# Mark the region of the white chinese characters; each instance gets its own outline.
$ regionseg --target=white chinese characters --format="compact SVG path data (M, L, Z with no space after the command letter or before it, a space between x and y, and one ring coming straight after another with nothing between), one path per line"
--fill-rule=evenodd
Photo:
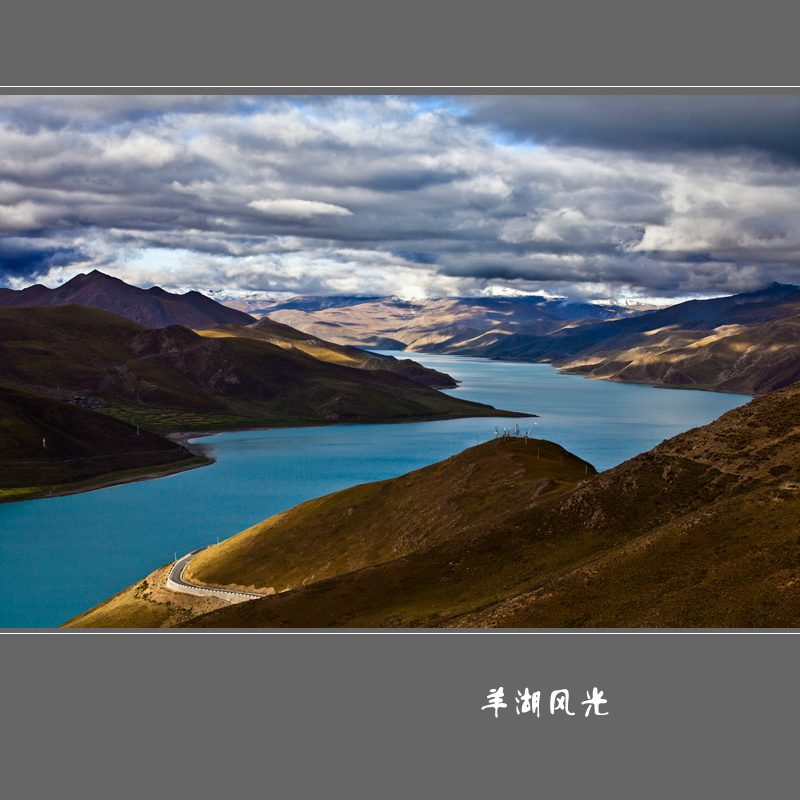
M594 687L591 698L588 691L586 692L587 700L583 701L581 705L587 705L585 717L586 715L588 717L593 707L596 715L603 716L608 715L608 712L599 712L600 704L607 703L607 700L603 699L603 692Z
M540 717L541 691L531 692L527 686L525 690L516 690L515 702L516 714L531 714ZM560 712L567 716L576 716L575 712L571 711L569 706L570 698L569 689L555 689L550 694L549 706L551 715L555 715ZM593 712L598 716L607 716L609 712L600 710L601 706L608 702L603 696L604 692L594 687L591 693L586 690L586 700L580 704L586 707L585 718ZM487 696L488 703L480 708L481 710L492 709L496 719L500 710L508 708L508 704L504 702L504 690L502 686L496 689L492 689Z
M569 716L575 716L574 712L569 712L569 691L565 689L552 691L550 701L550 711L551 715L555 713L556 710L563 710Z
M508 704L502 703L504 694L502 686L497 689L492 689L487 697L489 701L487 705L482 707L482 710L488 708L493 708L495 713L495 718L497 717L499 708L506 708Z
M538 718L539 714L539 709L541 692L539 690L531 694L526 686L524 693L519 691L517 693L518 697L516 698L517 708L516 710L517 714L524 713L535 713Z

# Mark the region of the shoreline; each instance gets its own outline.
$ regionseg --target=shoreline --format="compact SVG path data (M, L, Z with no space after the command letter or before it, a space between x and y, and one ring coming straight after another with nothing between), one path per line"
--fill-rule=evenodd
M650 381L646 381L622 380L615 377L605 377L592 375L577 368L564 368L553 366L560 374L577 375L592 380L602 381L613 383L636 385L644 385L656 389L701 391L722 394L751 397L760 396L744 391L724 390L708 385L680 384L654 383Z
M295 429L314 427L328 427L354 425L385 425L408 424L454 420L459 419L474 419L498 417L511 419L516 418L539 418L540 415L528 412L510 412L497 409L497 415L488 414L479 416L461 415L454 416L444 415L403 419L365 420L345 420L341 421L333 420L326 422L312 422L293 425L276 425L252 426L196 431L175 431L159 434L168 439L203 457L208 457L202 451L203 445L197 443L193 445L189 443L189 439L211 436L235 432L272 430ZM193 447L202 448L196 452Z
M231 432L269 430L314 427L327 427L359 424L376 424L380 425L423 422L436 420L415 418L415 419L363 421L335 421L294 425L272 425L199 431L173 431L159 435L185 448L191 456L168 465L138 468L131 470L122 470L69 484L59 484L43 488L39 491L25 492L25 488L0 490L0 504L60 497L103 489L118 485L156 479L213 464L216 460L208 455L208 451L202 444L189 442L189 440ZM497 416L519 418L540 416L535 414L497 410ZM443 415L436 419L458 419L467 417ZM21 494L4 496L3 491L21 492Z
M442 415L435 419L423 418L366 421L358 420L315 422L227 428L197 431L174 431L158 434L183 447L190 453L191 457L162 467L142 468L111 473L71 484L60 484L40 491L8 496L3 496L3 491L17 491L0 489L0 504L67 496L140 481L153 480L215 463L215 459L209 456L207 448L200 443L189 443L193 439L240 431L254 431L352 425L379 425L402 424L451 419L470 418L469 415ZM647 381L624 381L609 377L600 377L587 374L573 368L561 368L552 361L535 361L524 359L488 358L484 356L465 356L489 361L545 364L562 374L579 375L587 379L616 383L646 385L657 389L690 390L754 397L746 392L724 391L706 386L657 384ZM495 409L498 417L513 418L538 418L538 414ZM421 352L425 355L426 351L398 351L403 352ZM431 355L456 355L450 354L431 353Z
M472 358L481 359L485 361L526 364L544 364L550 366L561 374L582 376L588 379L615 383L645 385L658 389L706 391L714 393L752 397L760 396L744 390L722 390L713 385L679 384L657 383L646 380L622 380L612 376L604 377L589 374L578 367L571 367L561 366L557 363L562 359L543 359L507 358L500 356L491 357L474 354L452 353L441 353L434 351L396 351L416 353L423 355ZM765 391L761 394L769 393Z
M59 484L37 491L15 496L3 496L2 491L18 491L14 489L8 490L0 490L0 504L61 497L98 490L124 484L157 479L213 464L216 460L190 450L191 457L165 465L117 471L70 484Z

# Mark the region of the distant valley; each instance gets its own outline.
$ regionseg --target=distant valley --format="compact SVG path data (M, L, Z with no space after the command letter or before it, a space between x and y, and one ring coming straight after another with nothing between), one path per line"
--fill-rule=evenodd
M776 284L761 290L717 299L691 301L664 308L637 308L570 303L539 298L452 298L407 302L386 298L301 298L262 309L273 318L339 343L501 359L551 362L557 367L596 378L649 383L660 386L685 387L746 394L760 394L800 380L800 290L797 286Z
M532 332L546 334L572 325L578 320L619 319L634 315L639 312L620 306L605 306L548 299L538 296L507 298L437 298L426 300L402 300L395 297L299 297L289 301L273 303L253 312L339 343L363 347L441 352L447 352L448 342L467 341L489 334L501 338L521 326Z

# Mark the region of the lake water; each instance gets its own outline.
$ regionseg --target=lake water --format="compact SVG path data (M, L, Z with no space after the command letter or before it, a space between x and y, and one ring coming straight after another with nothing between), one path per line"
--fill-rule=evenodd
M655 389L645 385L604 382L559 373L548 365L420 354L392 353L448 373L463 383L449 393L505 409L539 414L537 419L484 418L394 425L356 425L227 433L199 439L217 463L161 479L118 486L77 495L0 505L0 627L56 627L188 551L227 537L297 503L359 483L396 476L450 456L493 435L495 426L527 429L533 421L533 436L555 441L603 471L684 430L711 422L724 412L748 401L747 397L699 391Z

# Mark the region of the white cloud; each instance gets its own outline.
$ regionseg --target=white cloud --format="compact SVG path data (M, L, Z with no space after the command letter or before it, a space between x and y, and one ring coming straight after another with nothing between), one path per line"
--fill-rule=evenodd
M151 134L136 133L123 138L115 138L108 141L102 151L101 158L106 162L130 165L137 164L151 168L157 168L163 166L172 160L179 154L180 148L174 143Z
M352 211L344 207L324 202L299 199L278 199L274 200L257 200L249 202L248 206L268 216L273 216L285 218L308 219L320 215L352 216Z

